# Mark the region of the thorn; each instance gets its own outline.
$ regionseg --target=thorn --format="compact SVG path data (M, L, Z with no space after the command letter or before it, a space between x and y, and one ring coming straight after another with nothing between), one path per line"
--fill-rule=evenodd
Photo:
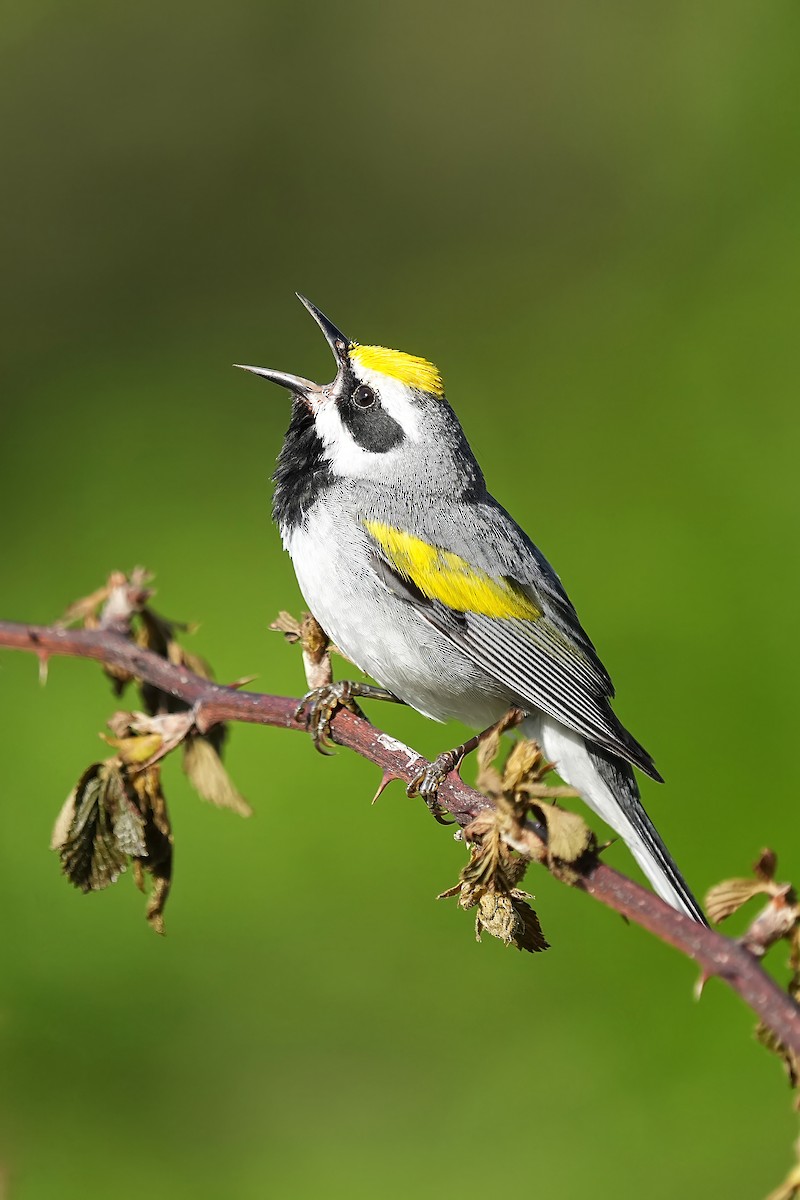
M693 997L695 1001L699 1001L701 998L706 984L711 977L710 973L703 971L698 978L693 989Z
M373 806L380 797L388 785L395 780L402 781L402 777L386 770L383 774L377 790L371 802Z
M240 689L247 686L258 678L257 674L248 676L241 677L223 686L226 686L232 689Z
M39 662L39 682L41 686L45 686L48 680L49 662L49 656L46 651L40 650L37 655Z

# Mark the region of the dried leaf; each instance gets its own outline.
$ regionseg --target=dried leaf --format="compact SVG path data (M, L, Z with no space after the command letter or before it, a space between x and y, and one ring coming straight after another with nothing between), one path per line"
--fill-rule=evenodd
M102 668L104 673L111 683L113 693L116 698L120 698L124 693L126 688L134 679L133 675L121 668L108 664L103 664Z
M146 856L145 823L138 809L127 798L120 805L118 810L113 818L112 825L116 845L122 853L131 858L138 858Z
M70 604L59 621L58 625L67 625L79 622L84 622L89 618L95 615L102 604L107 600L109 593L109 584L106 585L87 596L79 599Z
M183 667L206 679L213 679L213 673L209 665L204 659L185 650L177 639L177 634L191 632L193 627L185 623L168 620L146 605L140 612L140 622L135 632L137 643L166 659L175 666ZM143 706L151 716L186 711L187 705L181 700L148 683L140 681L140 690Z
M791 1088L796 1088L800 1079L800 1061L796 1055L782 1043L773 1031L762 1022L758 1022L755 1031L757 1039L763 1046L776 1055L782 1060Z
M580 798L580 794L576 789L563 785L552 785L543 783L523 782L518 785L517 791L531 800L541 799L551 801L574 798Z
M142 765L152 758L160 753L163 747L163 738L158 734L152 733L148 735L123 737L104 736L104 740L111 746L116 749L121 761L127 765Z
M87 628L109 628L129 625L131 617L141 609L154 592L146 586L152 578L143 567L135 567L128 576L122 571L113 571L103 587L69 605L59 624L83 623Z
M139 800L141 811L149 818L148 823L153 825L161 836L171 837L171 829L165 800L161 786L160 766L156 765L135 773L132 777L132 784ZM148 855L153 855L153 848L148 847ZM156 838L156 844L160 847L160 840Z
M796 938L800 917L800 908L792 884L775 882L777 857L774 851L764 848L753 866L755 879L737 878L724 881L709 890L706 899L706 907L710 919L717 923L727 918L756 896L765 895L770 897L769 903L762 909L739 940L742 945L757 957L761 957L778 940Z
M244 816L250 816L253 810L236 789L223 765L219 754L206 735L193 734L184 741L184 769L190 781L202 798L220 807L228 808Z
M330 639L311 613L304 613L300 623L289 613L281 612L276 621L271 624L270 628L283 633L289 645L301 642L304 670L309 690L328 686L334 681L330 656L331 648Z
M192 710L186 710L173 713L159 714L152 716L138 712L126 714L129 718L128 729L138 735L156 734L163 740L163 753L169 752L178 746L193 728L195 720ZM117 736L124 736L121 732Z
M781 940L788 941L790 949L789 963L792 973L787 989L790 996L797 1002L800 991L800 906L796 892L790 883L780 883L775 880L777 857L773 850L763 849L753 867L755 879L733 879L724 881L710 890L706 898L706 907L710 920L717 922L724 920L756 896L767 895L769 899L737 942L757 958L762 957L772 945ZM800 1058L778 1038L772 1029L760 1021L755 1030L758 1041L782 1060L791 1088L797 1088L800 1081ZM800 1186L800 1168L796 1168L781 1187L772 1193L772 1200L794 1197Z
M137 885L142 886L145 872L153 877L153 887L147 909L147 919L159 933L163 933L163 912L170 886L172 855L172 837L166 805L160 782L160 769L157 765L140 768L127 765L118 758L94 764L83 775L62 809L53 832L52 845L60 854L63 870L72 884L85 892L102 890L114 883L132 861Z
M493 765L495 759L499 753L500 743L500 732L495 726L483 739L479 744L476 753L477 771L476 784L479 789L487 794L492 795L499 793L502 787L502 780L500 774Z
M734 878L722 882L709 889L705 898L705 905L707 916L712 923L718 923L726 919L755 896L766 893L768 889L760 881L743 878Z
M270 624L270 629L284 634L285 640L290 644L302 643L305 672L310 689L327 686L332 682L333 674L330 665L330 657L334 654L352 663L342 650L333 644L311 613L303 613L301 622L287 611L281 611L275 621Z
M475 786L486 795L496 800L502 797L515 805L520 820L524 820L524 798L550 800L575 797L579 794L571 787L550 785L544 781L554 768L547 760L538 744L533 739L520 739L513 744L501 774L493 764L499 753L502 733L518 724L524 714L512 707L492 730L484 735L476 754L478 768Z
M487 796L494 798L500 795L502 791L502 778L500 773L492 763L493 755L484 759L482 753L485 743L481 743L476 754L477 770L475 784L476 788Z
M510 853L501 840L497 813L490 810L486 814L482 814L465 829L464 834L470 843L470 859L460 872L460 881L470 894L474 892L480 893L486 890L507 890L511 886L504 873L504 860Z
M134 714L127 711L118 710L111 715L106 723L113 736L119 738L123 738L129 734Z
M462 830L462 837L469 843L479 842L485 835L499 828L499 815L496 809L488 807L478 813L471 823Z
M765 883L772 882L774 879L777 866L777 856L775 852L768 848L764 848L760 853L759 857L753 865L753 871L757 879Z
M499 753L503 733L518 724L521 716L520 711L512 707L504 715L490 730L484 733L476 751L477 768L476 785L479 790L490 796L498 796L503 792L504 783L501 773L492 765Z
M164 658L170 659L169 649L172 643L177 643L176 632L185 632L187 628L185 624L171 621L157 613L148 606L144 606L140 614L141 622L137 631L136 642Z
M135 774L133 781L145 819L146 857L140 860L140 873L137 881L142 888L142 871L146 871L152 877L152 888L145 917L157 933L163 935L165 931L163 916L171 885L173 846L173 839L166 802L161 787L160 769L155 765Z
M526 902L530 897L515 886L523 876L530 860L514 853L505 842L503 828L509 818L509 812L488 808L464 829L464 838L470 842L470 859L461 871L458 884L442 893L439 899L457 895L459 907L466 910L477 906L476 935L478 941L483 930L513 946L533 953L548 948L537 915Z
M171 859L170 862L169 873L165 873L164 864L160 864L154 869L152 889L146 910L146 919L156 933L163 936L165 934L164 911L171 887Z
M136 567L128 576L119 571L112 572L105 586L70 605L60 623L64 624L81 623L87 629L111 629L127 635L131 632L133 619L142 609L152 594L151 590L146 586L150 578L144 568ZM104 663L103 671L110 680L115 695L120 696L134 677L124 669Z
M482 932L486 931L506 944L533 953L545 950L550 947L544 936L537 914L526 902L528 894L515 890L508 894L488 892L480 897L476 919L476 938L480 942Z
M138 767L148 766L170 753L185 739L194 727L195 719L192 710L185 709L179 712L158 714L153 716L138 712L116 712L107 723L114 736L104 736L104 740L116 749L121 760L127 765Z
M270 630L277 631L283 633L288 644L294 644L300 640L301 634L301 623L289 613L285 611L281 611L278 616L269 626Z
M58 845L63 871L72 884L85 892L104 889L114 882L127 867L127 854L119 845L114 825L115 819L120 813L125 833L129 832L122 803L125 798L125 787L120 768L112 763L94 763L82 776L72 794L72 817L66 834ZM64 815L63 809L56 828Z
M50 850L59 851L68 837L70 828L74 819L78 785L68 796L64 802L54 823L50 841Z
M580 816L571 812L538 800L532 807L537 816L546 824L548 835L547 841L549 858L563 864L575 864L587 853L594 850L596 837Z
M516 791L523 783L540 781L545 774L552 769L535 740L521 739L514 744L509 754L504 767L502 785L504 791Z

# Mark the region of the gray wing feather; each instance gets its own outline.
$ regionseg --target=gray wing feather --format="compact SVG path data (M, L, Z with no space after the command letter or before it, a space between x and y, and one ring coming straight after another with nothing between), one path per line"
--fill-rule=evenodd
M417 532L431 543L453 552L494 577L506 576L526 589L543 614L536 622L514 618L497 619L480 614L459 612L428 598L394 570L375 543L372 566L385 585L414 606L428 622L508 690L521 708L539 708L611 753L628 760L656 779L661 779L647 751L626 731L608 704L614 693L612 683L557 576L545 558L501 506L490 498L484 503L450 506L446 513L427 510L422 519L426 528L419 531L419 513L416 520Z
M510 691L520 707L540 709L611 753L628 760L656 779L660 777L649 754L624 728L610 707L607 692L587 670L581 658L554 653L544 617L535 622L491 618L481 614L458 614L438 602L432 603L423 599L420 610L429 622Z

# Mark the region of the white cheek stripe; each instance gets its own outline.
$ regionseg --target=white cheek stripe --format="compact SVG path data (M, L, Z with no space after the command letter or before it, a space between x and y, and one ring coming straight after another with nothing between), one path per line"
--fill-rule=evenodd
M372 474L388 465L397 455L400 448L379 454L361 447L344 424L334 399L327 399L315 406L316 428L326 450L326 456L332 467L338 474L351 477L359 477ZM372 370L360 369L357 377L377 390L384 410L398 423L409 441L417 442L421 434L419 414L401 383Z
M331 401L323 404L316 413L316 428L325 448L328 461L337 473L349 476L361 476L368 473L370 467L378 456L358 445L343 423L335 403Z

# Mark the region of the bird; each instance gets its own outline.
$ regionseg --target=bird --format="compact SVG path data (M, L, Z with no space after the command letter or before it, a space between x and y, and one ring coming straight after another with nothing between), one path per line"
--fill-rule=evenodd
M477 730L487 730L513 707L523 714L521 732L536 741L562 778L627 845L657 894L680 913L705 924L701 909L642 804L633 768L662 783L652 758L611 709L613 685L557 574L539 549L491 493L445 391L440 371L427 359L381 346L361 344L344 335L313 303L297 294L323 333L336 361L335 379L324 385L279 370L235 364L289 391L292 411L274 474L273 515L309 610L342 653L380 686L356 685L336 694L348 702L356 695L401 701L436 721L455 719ZM453 751L430 787L459 760Z

